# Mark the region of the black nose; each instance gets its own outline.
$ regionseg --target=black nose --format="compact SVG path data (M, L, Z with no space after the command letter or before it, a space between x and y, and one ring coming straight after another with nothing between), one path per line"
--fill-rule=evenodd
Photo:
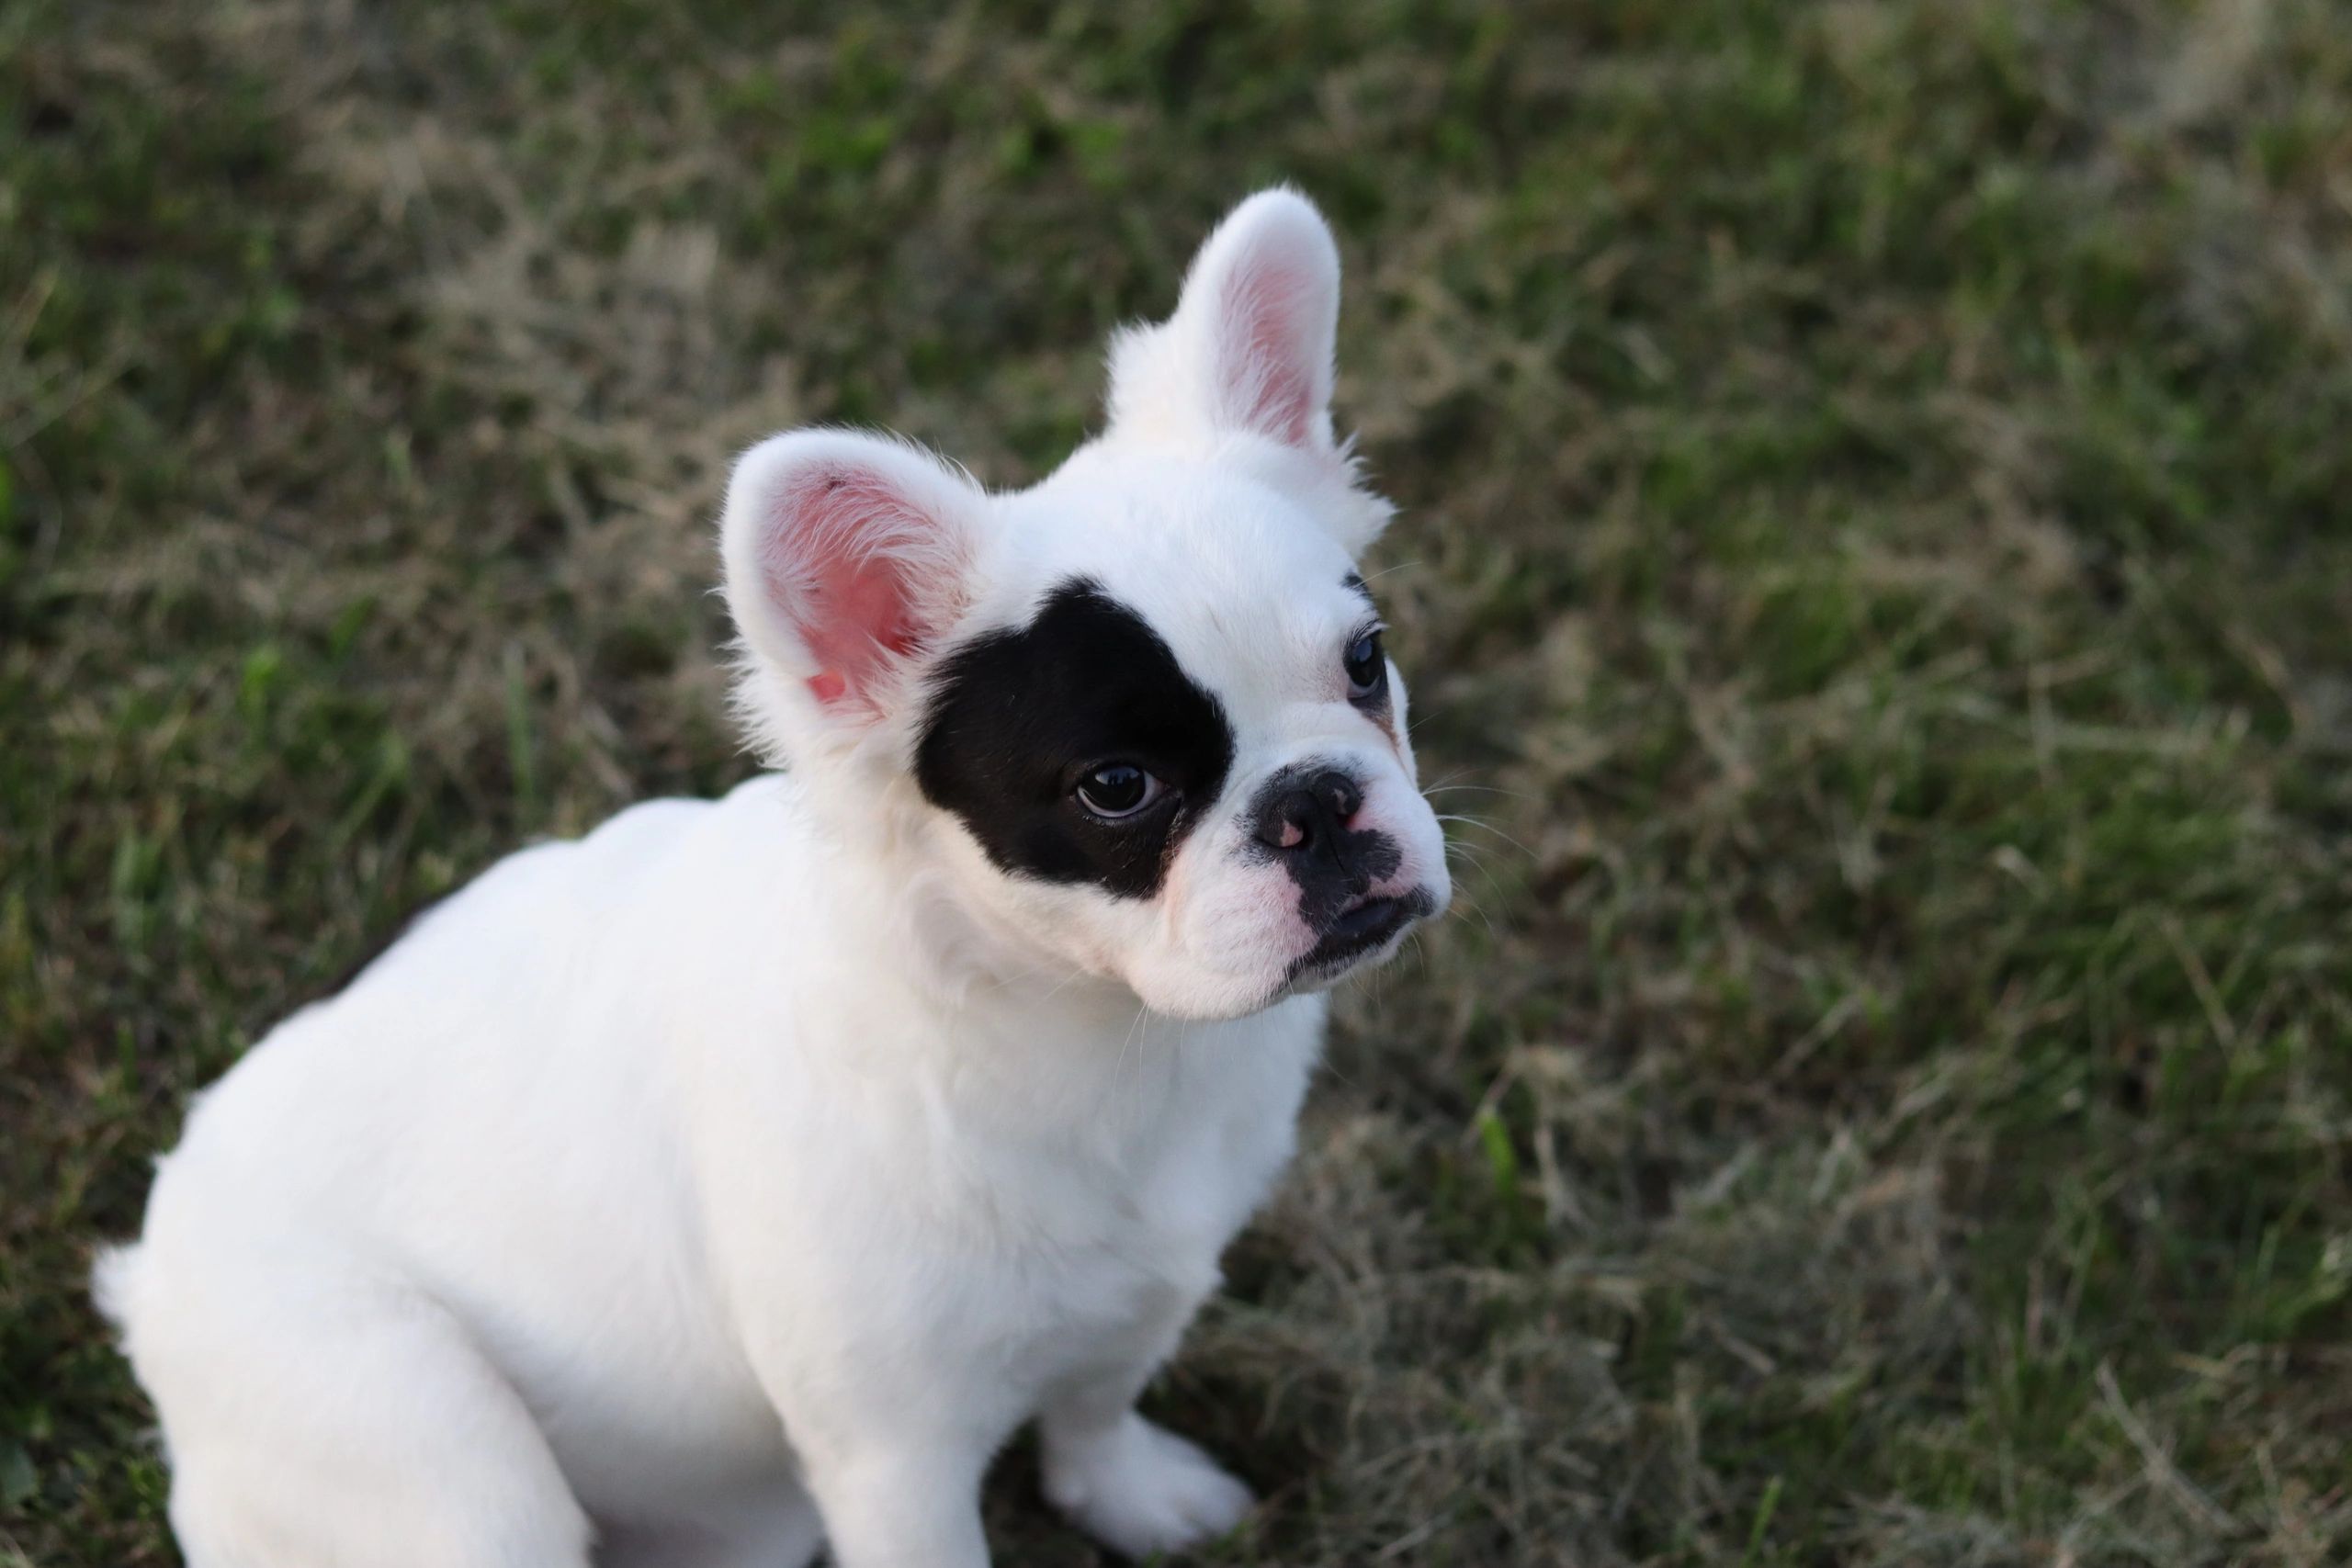
M1351 778L1337 770L1324 769L1275 792L1261 805L1254 830L1259 840L1280 852L1302 853L1319 848L1333 848L1363 806L1362 791Z

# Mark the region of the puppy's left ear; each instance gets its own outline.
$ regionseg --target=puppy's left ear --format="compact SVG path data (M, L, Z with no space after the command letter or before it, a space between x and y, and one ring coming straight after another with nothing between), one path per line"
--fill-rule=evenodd
M1369 543L1387 519L1387 506L1354 488L1354 464L1333 434L1330 409L1340 274L1337 246L1324 219L1306 197L1285 187L1261 192L1240 204L1204 243L1190 267L1175 314L1160 325L1122 332L1114 341L1111 358L1112 432L1143 440L1200 446L1239 434L1272 443L1310 485L1329 490L1336 506L1319 506L1352 552Z
M1221 223L1194 256L1175 314L1162 327L1123 334L1114 348L1112 400L1114 423L1160 421L1261 435L1292 447L1328 451L1333 446L1329 414L1340 282L1340 260L1332 235L1317 211L1304 197L1287 189L1272 189L1248 198Z
M969 479L919 447L889 438L842 431L803 430L771 438L742 455L730 479L721 528L726 598L748 653L740 696L769 742L788 754L854 738L904 708L922 659L951 628L966 604L972 564L985 519L986 497Z

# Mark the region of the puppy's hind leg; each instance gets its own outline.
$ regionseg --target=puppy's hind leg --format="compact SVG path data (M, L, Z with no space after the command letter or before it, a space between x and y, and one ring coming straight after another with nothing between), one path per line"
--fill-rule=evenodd
M453 1316L419 1290L348 1269L269 1264L239 1268L214 1255L194 1269L163 1269L154 1257L120 1255L102 1267L102 1292L125 1329L126 1347L161 1416L173 1472L170 1518L192 1568L588 1568L591 1529L531 1414Z

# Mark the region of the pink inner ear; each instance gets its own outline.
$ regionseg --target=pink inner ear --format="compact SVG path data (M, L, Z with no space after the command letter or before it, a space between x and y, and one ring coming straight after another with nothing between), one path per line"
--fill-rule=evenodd
M1226 331L1221 377L1243 425L1294 446L1306 446L1314 407L1314 369L1304 361L1312 337L1297 318L1310 305L1314 294L1308 280L1265 259L1253 257L1241 260L1227 278L1223 294Z
M919 648L924 635L907 561L886 549L893 535L926 525L912 515L905 499L876 475L852 471L820 475L797 495L786 499L769 555L770 591L775 602L789 607L794 626L818 670L806 682L819 702L830 707L851 701L871 705L892 660Z

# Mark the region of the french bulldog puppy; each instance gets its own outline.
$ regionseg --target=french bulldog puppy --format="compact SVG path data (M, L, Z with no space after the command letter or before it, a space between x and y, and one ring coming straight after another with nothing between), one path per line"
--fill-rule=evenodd
M170 1517L193 1568L788 1568L825 1548L842 1568L978 1568L988 1562L977 1493L992 1454L1034 1416L1048 1498L1087 1532L1133 1556L1228 1532L1251 1507L1244 1485L1133 1405L1219 1277L1218 1258L1289 1157L1333 982L1386 957L1451 896L1440 827L1417 785L1404 691L1356 561L1390 516L1331 429L1338 251L1309 202L1277 189L1246 200L1204 243L1170 320L1114 337L1107 428L1037 486L1000 494L904 440L826 428L778 434L741 457L721 521L726 597L741 637L739 707L775 771L717 800L642 803L580 840L523 850L436 908L342 993L292 1015L199 1100L157 1176L141 1239L101 1258L96 1287L160 1416L172 1472Z

